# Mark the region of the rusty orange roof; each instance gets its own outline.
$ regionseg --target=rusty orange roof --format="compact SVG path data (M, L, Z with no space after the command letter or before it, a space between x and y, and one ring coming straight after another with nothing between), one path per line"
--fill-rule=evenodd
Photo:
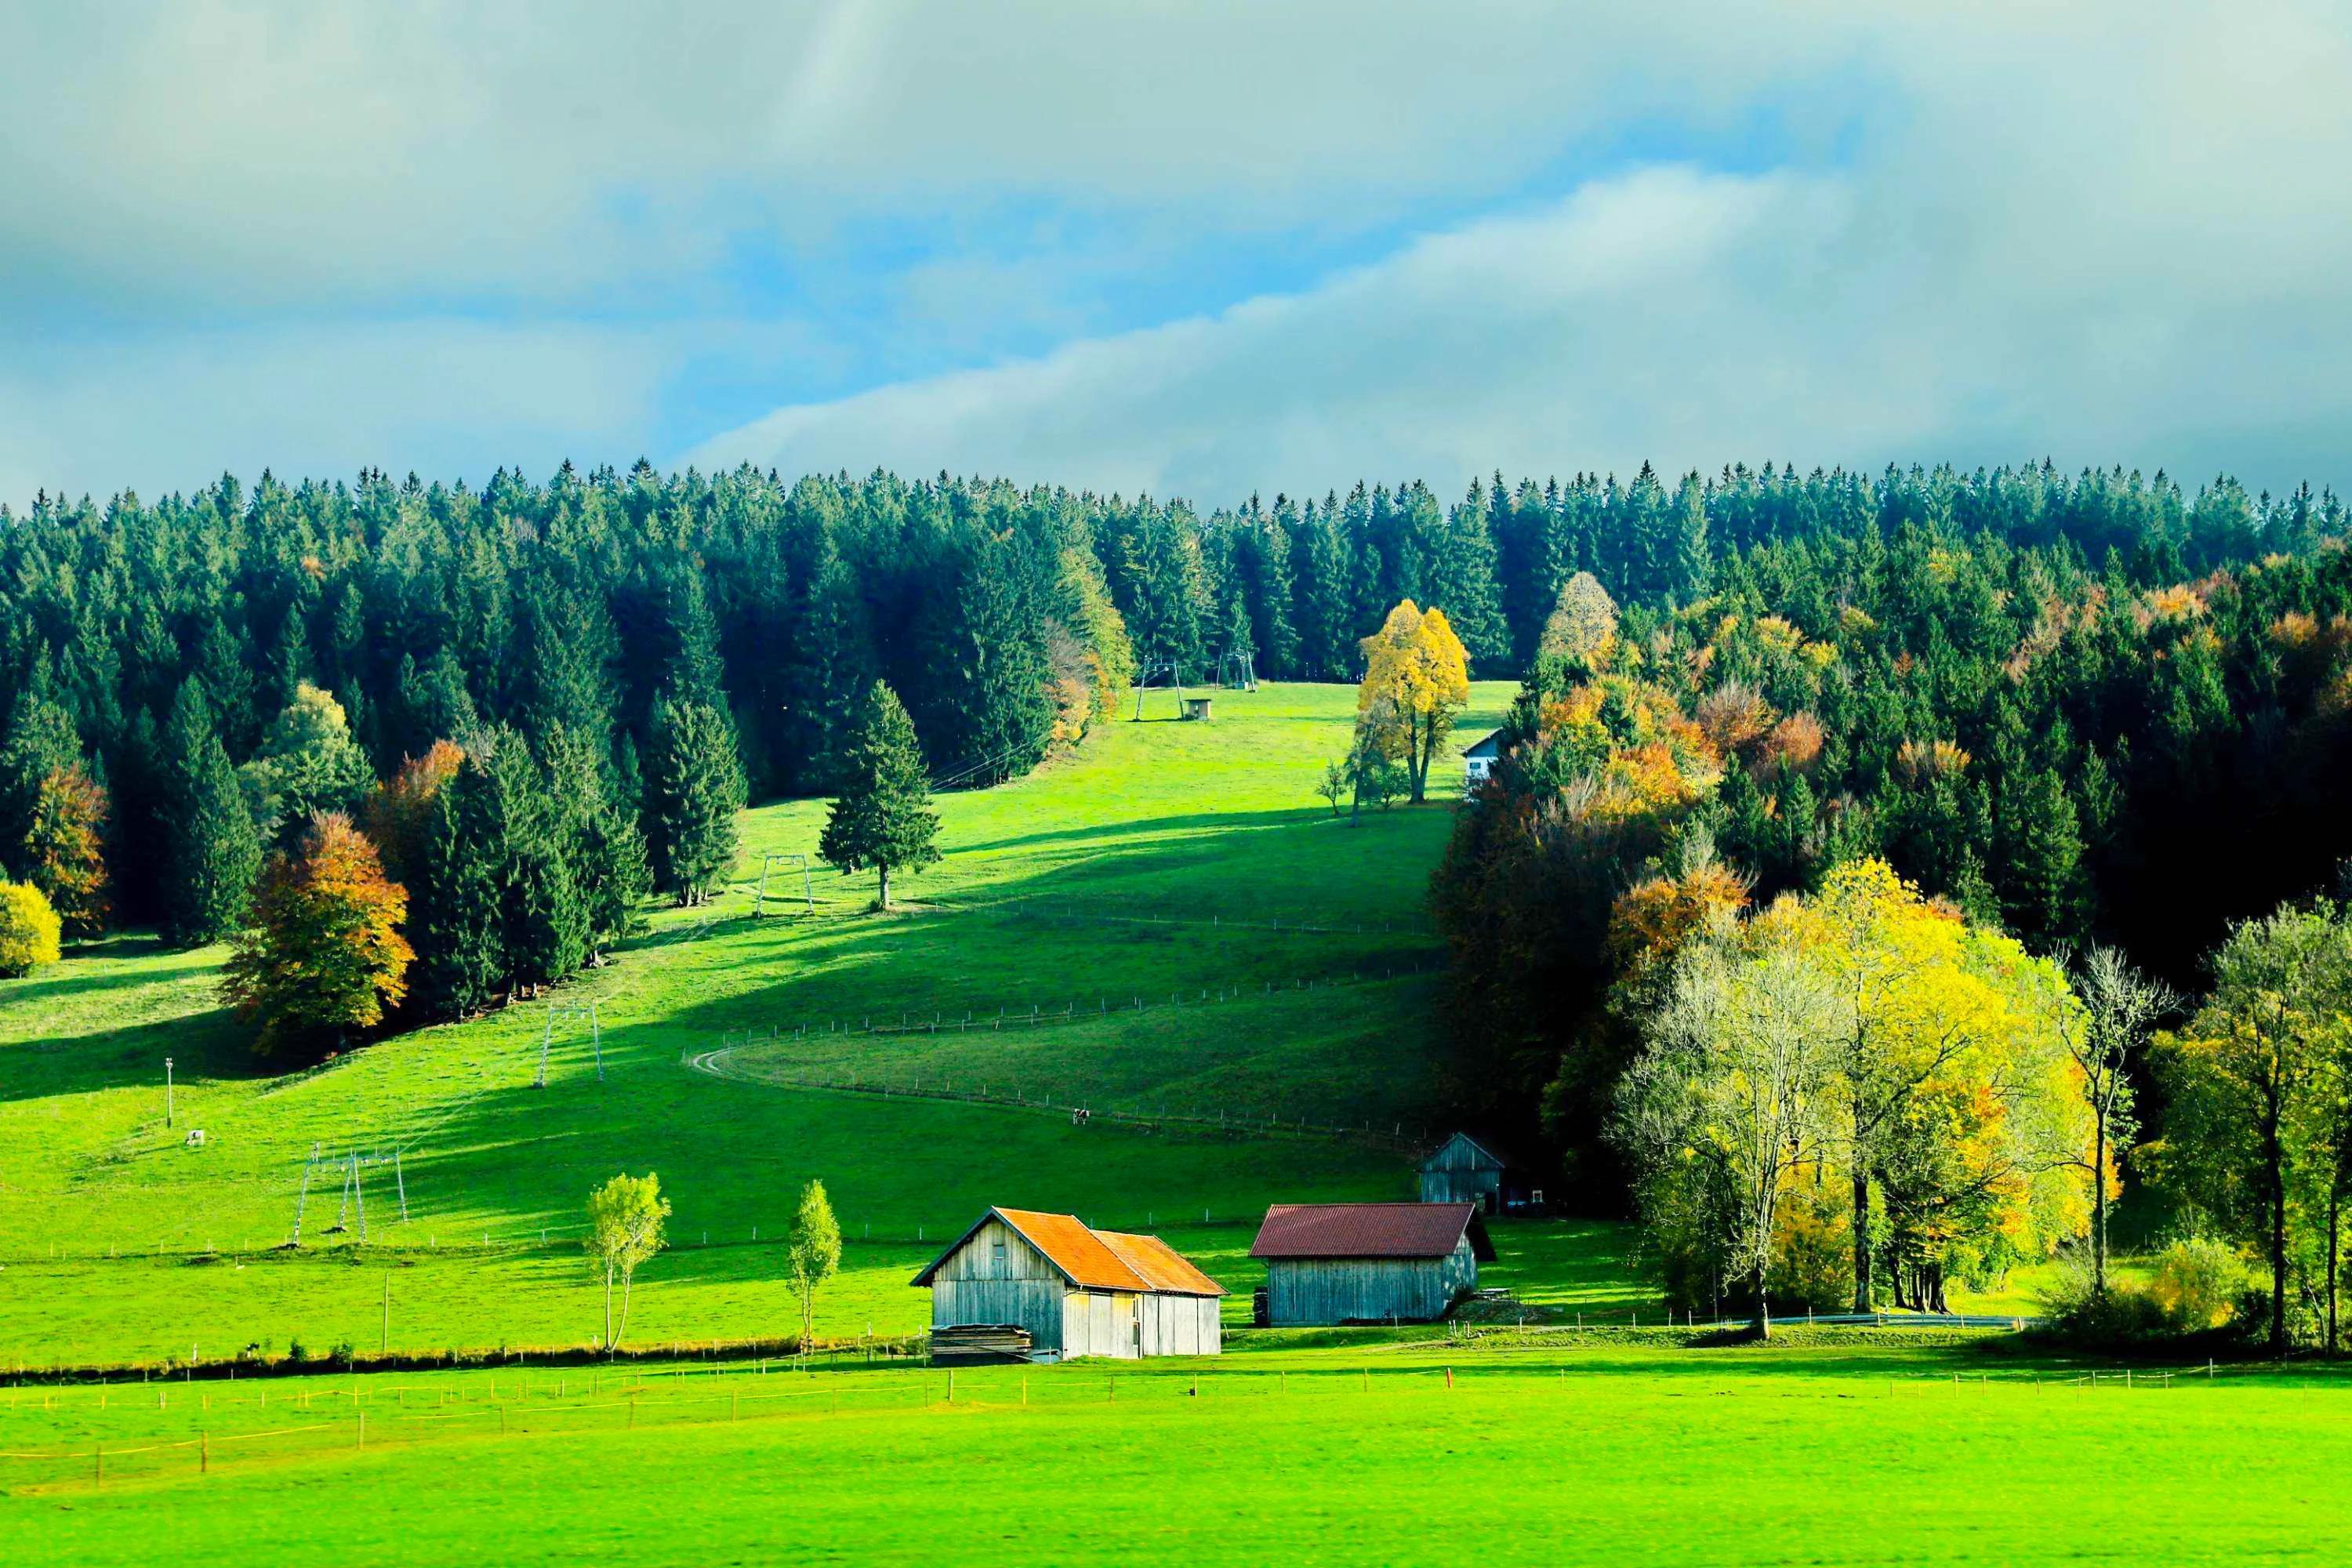
M1001 1220L1029 1242L1074 1285L1083 1289L1222 1297L1226 1292L1155 1237L1095 1231L1073 1215L992 1207L910 1282L918 1288L929 1285L939 1268L992 1217Z
M1153 1236L1096 1231L1095 1235L1154 1291L1222 1298L1227 1292L1159 1237Z

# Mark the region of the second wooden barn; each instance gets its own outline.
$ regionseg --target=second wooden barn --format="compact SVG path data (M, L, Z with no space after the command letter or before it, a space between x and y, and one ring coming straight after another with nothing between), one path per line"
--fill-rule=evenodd
M973 1326L1005 1326L1025 1331L1027 1356L1042 1362L1091 1355L1119 1358L1219 1353L1221 1288L1156 1237L1094 1230L1073 1215L992 1207L911 1282L932 1290L934 1331Z
M1477 1263L1495 1256L1475 1204L1375 1204L1275 1205L1266 1215L1250 1253L1267 1266L1265 1321L1274 1326L1433 1321L1475 1287Z

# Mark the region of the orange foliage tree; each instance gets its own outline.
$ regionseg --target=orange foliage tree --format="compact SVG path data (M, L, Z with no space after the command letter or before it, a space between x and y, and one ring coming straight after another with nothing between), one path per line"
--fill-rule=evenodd
M31 883L40 888L58 914L68 939L86 939L99 934L108 910L102 831L109 805L107 794L78 762L49 771L39 785L31 825L26 837L26 858Z
M404 884L421 871L425 839L440 791L464 762L464 751L449 740L436 740L422 757L407 757L393 778L372 788L362 807L362 827L381 856L385 875Z
M408 907L405 889L385 878L375 847L339 812L314 816L292 854L273 855L256 890L252 926L239 936L228 963L225 989L242 1016L259 1024L257 1048L268 1053L298 1039L341 1036L374 1026L405 994L405 972L415 954L398 929Z

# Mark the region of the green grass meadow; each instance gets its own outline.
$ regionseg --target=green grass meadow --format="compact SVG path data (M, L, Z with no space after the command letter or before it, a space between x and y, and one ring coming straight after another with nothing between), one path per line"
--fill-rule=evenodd
M1409 1196L1412 1140L1433 1131L1439 951L1423 897L1454 808L1447 799L1336 821L1310 787L1349 735L1350 690L1278 686L1219 696L1213 723L1108 721L1077 753L1011 785L942 798L944 864L906 882L907 909L870 913L871 880L814 873L812 908L786 856L813 854L823 803L786 802L750 811L735 888L709 911L667 910L605 970L482 1019L403 1035L297 1072L257 1060L216 994L221 952L173 952L133 932L0 990L0 1373L112 1364L110 1380L0 1387L0 1562L466 1563L1093 1562L1968 1564L2352 1560L2352 1393L2331 1369L2111 1368L2068 1363L2011 1336L1793 1329L1759 1347L1663 1327L1626 1226L1601 1220L1499 1221L1482 1279L1524 1305L1477 1329L1248 1330L1252 1234L1270 1201ZM990 1203L1076 1212L1095 1224L1159 1230L1228 1289L1226 1354L1209 1361L941 1371L869 1358L858 1342L927 1322L913 1271ZM627 1338L667 1359L639 1366L549 1365L593 1337L601 1305L576 1244L586 1191L621 1169L662 1174L677 1244L641 1272ZM849 1239L843 1274L819 1298L817 1331L836 1347L803 1364L694 1358L695 1347L792 1332L780 1236L803 1181L825 1180ZM186 1378L184 1364L302 1352L504 1350L498 1371ZM2039 1276L2022 1271L1980 1309L2029 1312ZM1480 686L1463 735L1496 722L1509 689ZM603 1074L578 1010L595 1002ZM340 1159L368 1157L347 1203Z
M1967 1563L2342 1562L2352 1543L2340 1479L2352 1451L2341 1379L2262 1373L2102 1377L1949 1347L1808 1347L1801 1334L1776 1347L1695 1352L1661 1343L1499 1352L1431 1344L1257 1352L1205 1362L961 1371L695 1367L287 1380L221 1384L17 1390L0 1424L12 1500L0 1513L0 1559L65 1565L164 1558L270 1564L380 1559L420 1563L554 1559L606 1563L1276 1561L1406 1563Z
M992 1203L1074 1211L1096 1223L1167 1228L1245 1284L1247 1226L1271 1200L1403 1195L1410 1160L1360 1138L1228 1136L1213 1126L1071 1125L1068 1105L1416 1131L1429 1098L1434 942L1422 898L1452 806L1440 801L1337 821L1310 790L1323 763L1346 748L1353 696L1346 688L1280 687L1221 696L1213 723L1108 721L1076 756L1004 787L941 797L943 864L903 883L907 910L871 915L871 880L814 871L812 910L791 867L775 865L761 920L750 894L766 854L813 853L824 803L787 802L750 811L736 888L708 911L665 910L614 965L536 1003L388 1039L310 1070L276 1076L216 997L219 951L173 952L135 933L84 949L0 996L0 1364L93 1363L304 1346L411 1349L577 1343L593 1330L594 1300L573 1242L584 1193L615 1170L657 1170L674 1204L673 1249L646 1268L630 1327L651 1341L768 1336L786 1319L774 1244L805 1179L825 1180L853 1247L818 1321L829 1336L918 1328L925 1300L904 1284L933 1243ZM338 1168L313 1172L299 1253L284 1253L311 1149L373 1159L348 1209ZM550 1043L547 1088L531 1087L551 1010L593 999L601 1023L602 1080L583 1020L567 1015ZM1460 728L1474 734L1497 720L1508 689L1483 686ZM893 1095L800 1091L759 1079L888 1086ZM753 1036L718 1079L685 1060ZM1041 1110L932 1098L942 1089L1051 1103ZM862 1033L900 1020L942 1019L940 1033ZM1034 1009L1067 1021L996 1027L994 1018ZM174 1060L173 1125L164 1125L163 1058Z

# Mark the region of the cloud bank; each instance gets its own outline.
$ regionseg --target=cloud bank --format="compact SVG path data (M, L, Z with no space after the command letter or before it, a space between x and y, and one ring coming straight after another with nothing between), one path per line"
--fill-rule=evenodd
M1466 475L1789 458L1801 464L2036 456L2352 484L2352 411L2338 349L2352 323L2352 210L2338 188L2352 156L2352 16L2317 0L1929 4L1354 5L831 3L365 7L219 3L0 7L0 57L21 62L0 127L0 495L192 485L226 467L344 474L363 464L479 477L499 462L667 460L986 472L1223 500L1377 474Z

